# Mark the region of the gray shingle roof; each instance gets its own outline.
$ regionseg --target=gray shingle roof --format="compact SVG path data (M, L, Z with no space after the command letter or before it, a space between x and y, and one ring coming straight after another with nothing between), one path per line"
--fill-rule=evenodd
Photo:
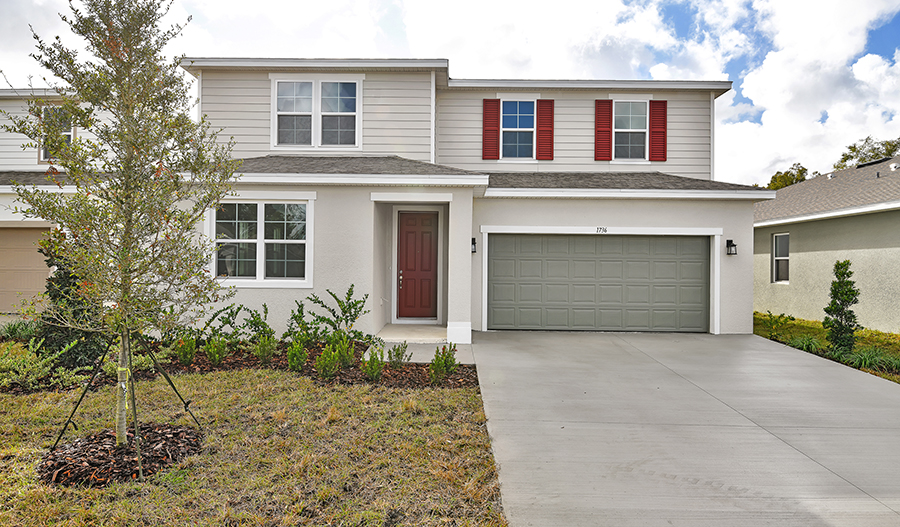
M478 173L445 166L402 158L398 156L378 157L339 157L297 156L271 155L269 156L244 159L237 173L343 174L447 175L477 175Z
M754 222L759 222L784 219L809 215L834 212L882 203L900 200L900 169L891 172L890 164L900 164L900 155L883 161L856 168L850 168L819 176L778 190L773 201L755 203Z
M618 189L675 190L764 190L753 187L730 183L676 176L657 172L560 172L520 173L490 173L489 188L512 188L579 189Z
M10 185L14 182L24 185L53 185L48 179L46 171L42 170L40 171L0 171L0 185ZM59 181L65 181L65 174L61 174L56 177Z

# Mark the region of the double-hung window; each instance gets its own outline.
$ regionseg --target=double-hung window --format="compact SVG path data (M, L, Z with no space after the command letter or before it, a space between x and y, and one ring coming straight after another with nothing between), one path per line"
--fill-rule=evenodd
M307 261L307 215L308 203L222 203L215 213L216 260L215 267L218 276L260 280L304 280L308 278Z
M614 159L632 159L643 160L647 159L647 140L648 126L647 109L648 103L643 101L614 101Z
M315 79L305 76L282 79L273 75L273 148L351 148L360 146L361 106L361 76L340 76L336 78Z
M66 144L70 144L74 134L74 130L69 116L62 108L54 106L47 106L42 108L42 117L47 127L58 128L63 140ZM47 145L46 139L40 149L39 156L40 162L49 162L54 154Z
M774 234L772 240L772 282L789 282L789 234Z
M501 112L502 158L534 158L535 105L535 101L509 101L503 100L501 106Z

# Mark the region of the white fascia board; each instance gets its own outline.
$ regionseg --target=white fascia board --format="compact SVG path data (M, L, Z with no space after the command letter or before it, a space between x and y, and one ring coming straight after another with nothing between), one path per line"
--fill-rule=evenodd
M26 88L18 89L15 88L11 89L0 89L0 98L29 99L36 97L45 98L59 98L58 94L55 90L47 88Z
M458 186L471 187L488 185L489 176L485 175L472 176L468 175L439 175L379 174L305 174L287 173L283 174L271 173L245 173L239 178L239 183L262 184L334 185L383 185L394 186L398 185L419 186Z
M761 227L781 225L811 221L844 217L895 210L900 209L900 201L893 201L845 209L785 218L781 218L763 221L754 223L754 227Z
M649 199L698 199L721 200L748 200L759 201L775 198L775 191L746 191L738 190L734 191L720 190L656 190L634 189L582 189L566 188L558 189L536 188L487 188L483 197L488 198L580 198Z
M53 192L70 194L75 193L76 189L74 185L68 185L60 188L58 185L48 184L42 184L40 185L21 185L25 188L35 188L47 192ZM17 195L15 189L12 185L0 185L0 195Z
M688 81L666 80L508 80L486 79L450 79L447 84L451 88L492 88L546 89L560 88L607 89L664 90L672 89L681 90L699 90L720 92L724 93L731 89L732 81Z
M257 68L261 69L282 68L341 68L352 69L375 68L408 69L447 69L450 62L446 59L317 59L263 58L234 58L212 57L186 57L181 60L181 67L188 70L202 68Z
M721 236L724 228L718 227L703 227L699 228L683 227L638 227L616 226L548 226L544 225L536 226L506 225L483 225L479 228L481 233L502 234L574 234L611 235L655 235L678 236Z

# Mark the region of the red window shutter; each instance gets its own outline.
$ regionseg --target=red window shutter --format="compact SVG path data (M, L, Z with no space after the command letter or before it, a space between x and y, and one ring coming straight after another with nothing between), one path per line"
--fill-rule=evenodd
M500 157L500 99L483 99L483 159L488 160L498 160Z
M542 99L537 101L536 130L536 160L553 160L554 156L554 100L548 100Z
M608 161L612 160L613 110L613 100L595 100L595 160L600 161Z
M650 100L649 103L649 161L667 161L667 101Z

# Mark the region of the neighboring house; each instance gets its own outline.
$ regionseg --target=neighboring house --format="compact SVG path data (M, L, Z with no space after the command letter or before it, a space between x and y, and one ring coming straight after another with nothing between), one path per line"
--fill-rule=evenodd
M389 324L435 324L445 327L448 340L468 344L473 330L530 329L751 333L752 329L752 203L773 197L773 192L713 180L715 99L731 89L728 81L451 80L447 60L343 60L186 58L182 65L199 82L200 112L235 141L234 156L244 160L235 192L201 227L220 244L213 270L238 289L234 301L255 307L268 303L271 322L285 321L296 300L354 286L358 295L369 294L368 313L357 327L372 334ZM739 248L736 256L725 256L729 239Z
M810 179L778 190L775 200L758 203L755 208L754 309L763 312L784 313L805 319L820 320L824 318L823 308L829 303L834 263L839 260L851 260L852 277L860 291L859 303L853 307L861 324L868 328L892 332L900 332L900 311L897 307L900 296L900 156L863 164Z

